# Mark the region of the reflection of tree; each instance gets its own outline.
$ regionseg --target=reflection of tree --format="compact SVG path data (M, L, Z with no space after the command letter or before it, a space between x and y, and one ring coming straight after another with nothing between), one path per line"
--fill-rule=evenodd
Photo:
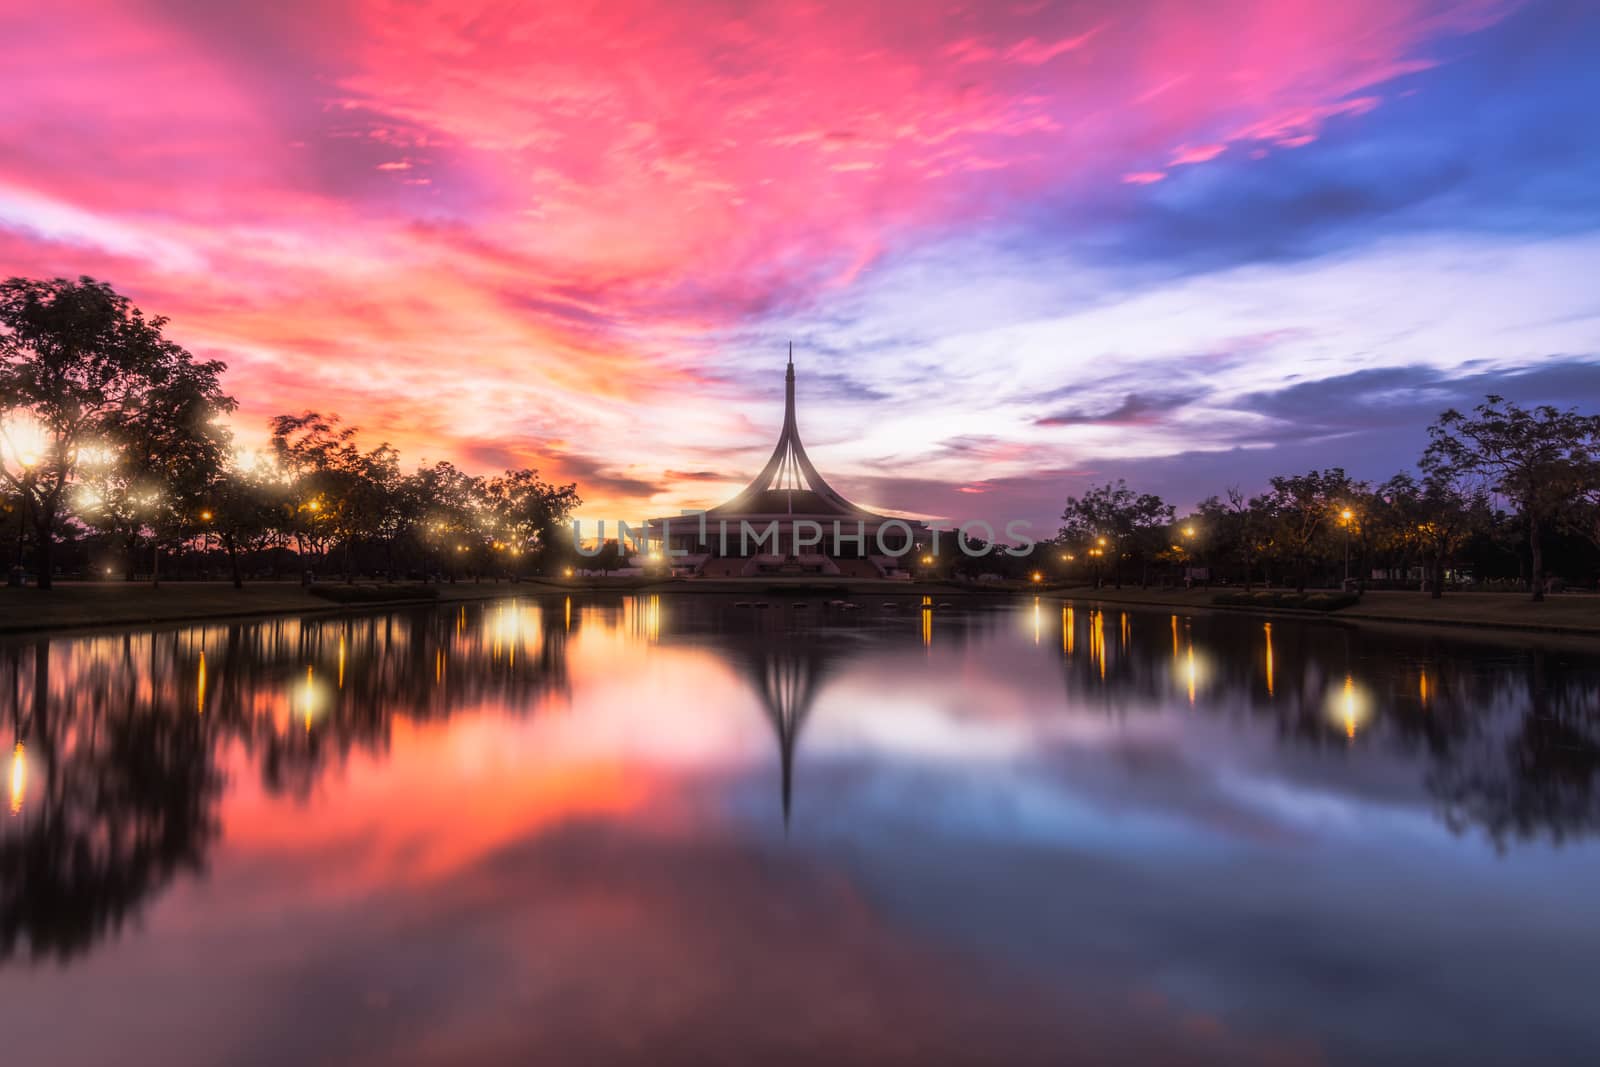
M237 744L271 790L307 794L322 774L353 750L386 750L396 715L421 721L487 705L526 713L537 695L564 684L566 627L560 607L521 605L509 623L488 608L426 610L344 619L271 621L1 646L10 706L8 745L24 743L30 771L17 814L0 822L0 961L19 953L67 958L90 949L182 870L199 871L220 831L218 809L224 787L219 754ZM309 674L312 703L297 705Z
M1600 698L1579 680L1563 685L1551 679L1545 652L1534 651L1526 686L1507 686L1506 698L1486 707L1468 741L1441 755L1427 783L1443 805L1446 822L1456 831L1478 826L1502 849L1510 837L1525 840L1547 836L1556 843L1600 831Z
M1454 830L1481 829L1497 843L1548 836L1556 842L1600 831L1600 701L1593 671L1576 658L1499 646L1486 658L1484 643L1423 633L1403 633L1276 619L1269 631L1261 619L1227 615L1176 617L1138 611L1124 633L1121 612L1083 606L1060 620L1073 622L1071 641L1062 633L1060 653L1066 690L1072 705L1122 715L1187 705L1191 651L1205 666L1193 706L1209 716L1268 721L1282 743L1322 751L1330 758L1357 760L1382 753L1417 759L1424 787L1442 804L1444 821ZM1338 694L1346 678L1359 682L1367 706L1359 723L1340 720Z
M386 752L397 716L415 722L442 719L460 711L486 707L526 710L537 696L566 685L564 645L567 636L559 604L516 604L514 624L504 623L505 609L499 605L470 605L323 621L283 619L229 628L217 672L217 727L240 741L256 761L268 791L307 795L327 767L341 765L353 751Z
M222 786L201 723L192 718L155 713L134 701L90 724L50 707L47 640L36 643L32 706L26 731L45 767L43 788L19 831L0 837L0 959L11 956L24 943L33 956L69 957L89 949L102 935L115 930L146 896L166 884L179 868L196 869L218 829L214 808Z

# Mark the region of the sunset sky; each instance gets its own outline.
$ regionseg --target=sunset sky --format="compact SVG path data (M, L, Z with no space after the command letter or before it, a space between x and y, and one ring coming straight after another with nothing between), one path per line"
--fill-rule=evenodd
M241 437L260 437L271 413L331 410L414 461L450 459L478 472L525 464L581 486L585 517L630 518L719 502L760 468L780 424L785 346L795 342L802 432L817 466L860 504L934 518L1050 518L1089 482L1121 477L1181 504L1270 474L1336 463L1377 478L1413 461L1433 413L1489 392L1600 409L1600 8L1592 3L1392 0L805 3L474 3L469 0L306 0L234 5L200 0L0 2L0 275L93 275L123 289L196 354L227 360Z

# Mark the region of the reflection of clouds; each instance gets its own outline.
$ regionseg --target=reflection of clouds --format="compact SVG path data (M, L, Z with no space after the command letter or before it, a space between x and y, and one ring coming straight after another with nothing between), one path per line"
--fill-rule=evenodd
M0 997L40 1027L102 997L129 997L152 1049L200 1004L215 1025L188 1047L197 1060L237 1060L239 1049L344 1040L386 1063L519 1055L535 1030L544 1056L627 1033L656 1055L706 1053L703 1042L736 1026L742 1052L803 1033L878 1061L924 1062L952 1046L1053 1061L1066 1034L1092 1062L1137 1040L1144 1060L1248 1061L1268 1034L1311 1059L1491 1061L1579 1045L1588 1020L1584 973L1600 955L1600 934L1583 922L1600 855L1591 839L1592 666L1439 641L1280 621L1267 636L1259 620L1092 610L943 611L925 647L921 611L750 610L705 598L524 601L382 616L55 641L46 684L55 714L27 719L28 799L19 818L0 821L0 845L39 819L49 774L43 745L110 723L180 724L161 777L216 759L190 793L225 778L203 879L179 877L142 912L143 930L71 974L0 970ZM52 1063L102 1058L96 1045L122 1029L57 1027ZM783 837L772 794L792 758L799 816ZM1518 842L1506 857L1438 816L1443 799L1458 818ZM309 677L317 699L310 725L274 718ZM30 659L0 655L26 695ZM1569 834L1561 851L1534 842L1553 826ZM1514 1020L1488 1036L1460 1020ZM1351 744L1345 694L1361 701ZM761 1006L794 1002L780 1026ZM1517 903L1516 922L1482 923Z

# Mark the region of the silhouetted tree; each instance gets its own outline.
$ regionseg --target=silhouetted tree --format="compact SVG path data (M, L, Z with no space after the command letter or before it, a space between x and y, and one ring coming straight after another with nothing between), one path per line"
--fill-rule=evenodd
M52 585L51 550L85 451L99 447L126 452L131 467L153 458L157 464L152 480L158 482L181 466L184 457L206 452L222 432L214 419L235 405L218 384L224 365L218 361L200 361L162 334L166 318L148 318L108 285L86 277L78 281L13 278L0 284L0 407L6 414L6 461L0 464L5 480L24 497L35 528L41 589ZM15 439L20 419L35 424L41 439L29 457Z
M1174 509L1154 494L1137 494L1119 479L1116 483L1090 487L1081 498L1069 497L1064 506L1058 538L1061 543L1101 549L1112 562L1114 582L1120 589L1122 561L1127 558L1147 561L1166 544L1166 529L1173 520Z
M1274 544L1295 575L1296 590L1303 592L1307 585L1311 564L1321 557L1325 546L1325 536L1349 501L1364 488L1353 482L1340 467L1323 471L1314 470L1302 475L1273 477L1264 503L1274 517Z
M1600 450L1600 417L1585 416L1546 405L1529 410L1491 394L1468 415L1452 409L1441 414L1429 431L1430 443L1422 459L1422 469L1431 476L1455 482L1476 476L1489 490L1515 503L1525 525L1531 566L1531 595L1535 601L1544 599L1543 537L1595 484L1596 453Z
M1443 595L1444 572L1474 535L1488 528L1492 520L1492 510L1486 493L1463 486L1447 472L1428 473L1421 482L1409 474L1398 474L1383 485L1376 495L1380 503L1385 536L1391 547L1403 553L1414 553L1424 561L1428 569L1430 595L1436 599Z

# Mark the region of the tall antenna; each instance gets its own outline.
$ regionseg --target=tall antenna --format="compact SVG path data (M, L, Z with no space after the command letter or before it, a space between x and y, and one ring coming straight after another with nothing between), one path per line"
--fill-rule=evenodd
M788 362L792 367L793 359L793 343L791 339L788 344Z

